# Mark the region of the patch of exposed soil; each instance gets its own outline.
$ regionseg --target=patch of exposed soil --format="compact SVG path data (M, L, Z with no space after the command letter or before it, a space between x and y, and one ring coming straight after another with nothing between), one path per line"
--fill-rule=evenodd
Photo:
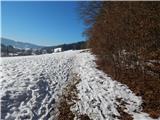
M118 119L123 120L133 120L133 117L124 111L125 109L125 107L126 103L120 99L117 99L118 102L121 103L121 104L117 106L117 109L120 115L121 116L116 116Z
M90 118L86 115L74 115L76 114L72 112L70 108L75 104L75 101L79 100L77 95L78 91L77 92L76 85L80 82L80 78L76 75L74 74L72 79L64 89L63 92L62 97L61 97L58 109L59 111L58 120L74 120L75 116L79 116L77 117L81 120L90 120Z

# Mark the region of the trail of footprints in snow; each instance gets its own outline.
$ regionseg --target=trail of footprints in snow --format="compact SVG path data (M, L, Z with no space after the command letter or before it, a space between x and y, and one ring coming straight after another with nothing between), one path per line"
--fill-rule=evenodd
M2 96L1 100L2 105L1 110L2 110L1 115L2 119L9 120L23 120L30 119L35 120L42 119L47 120L51 117L50 115L55 109L58 96L61 92L61 90L67 81L71 70L72 68L72 59L73 54L71 53L66 55L67 54L58 55L60 54L50 55L46 55L31 57L24 57L6 58L2 59L3 74L1 78L3 82L0 83L4 86L2 86Z

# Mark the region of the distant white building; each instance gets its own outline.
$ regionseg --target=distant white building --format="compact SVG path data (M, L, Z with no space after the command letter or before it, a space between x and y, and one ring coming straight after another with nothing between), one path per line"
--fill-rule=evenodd
M57 52L61 52L62 50L62 48L55 48L54 50L55 54Z

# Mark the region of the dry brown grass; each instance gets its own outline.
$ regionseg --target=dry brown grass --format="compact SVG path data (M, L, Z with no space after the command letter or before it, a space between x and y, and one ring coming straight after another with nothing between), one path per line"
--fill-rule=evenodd
M124 109L126 109L125 105L128 104L123 101L121 100L123 99L117 98L117 101L121 104L117 106L117 109L120 115L121 116L116 116L118 119L123 120L133 120L133 117L129 114L124 111Z
M70 109L71 105L68 104L66 100L67 99L61 99L60 104L58 108L59 109L59 113L58 120L74 120L75 115L74 115Z
M77 95L78 91L77 92L76 85L80 82L80 78L76 75L74 74L72 79L71 82L69 82L67 86L64 88L62 97L61 97L58 109L59 111L58 120L74 120L75 114L76 113L74 113L70 110L71 106L75 104L76 103L74 102L79 100ZM81 119L79 120L90 120L90 118L86 115L75 115L77 116Z

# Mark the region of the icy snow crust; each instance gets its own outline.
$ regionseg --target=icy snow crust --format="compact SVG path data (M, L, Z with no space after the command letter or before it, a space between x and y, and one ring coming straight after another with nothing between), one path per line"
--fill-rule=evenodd
M120 115L117 110L117 106L121 104L117 100L117 98L120 98L127 103L125 106L125 111L133 116L134 120L151 120L146 113L141 113L141 105L142 101L140 97L135 96L132 92L127 86L113 80L101 71L96 69L95 58L90 52L84 51L67 51L65 52L35 56L18 57L2 58L2 72L0 82L1 88L0 92L1 96L1 119L10 120L50 120L56 119L57 111L57 104L61 95L62 90L73 75L72 73L76 73L81 79L80 83L76 86L79 93L77 93L80 100L73 106L71 110L77 114L87 114L91 119L96 120L114 120L119 119L112 116L118 116Z

